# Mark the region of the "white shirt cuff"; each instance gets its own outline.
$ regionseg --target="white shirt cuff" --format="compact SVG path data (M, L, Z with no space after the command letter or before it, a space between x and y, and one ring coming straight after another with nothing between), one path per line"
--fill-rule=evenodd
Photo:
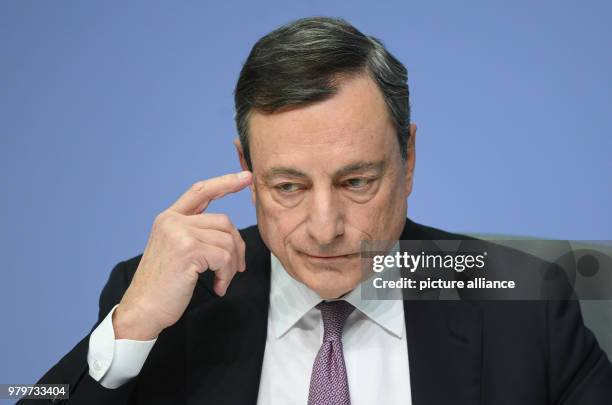
M134 377L138 375L157 339L142 341L123 339L115 339L112 317L117 305L115 305L105 318L90 335L87 360L89 367L89 375L106 388L114 389L119 387Z

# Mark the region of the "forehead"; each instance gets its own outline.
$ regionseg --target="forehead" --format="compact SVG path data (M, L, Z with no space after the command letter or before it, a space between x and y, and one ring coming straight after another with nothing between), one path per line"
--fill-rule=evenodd
M327 159L327 165L334 163L350 163L350 159L357 160L381 158L390 147L397 146L394 129L382 95L374 81L367 74L346 79L340 84L337 94L324 101L268 114L253 111L249 120L249 141L251 158L255 168L266 170L275 165L300 164L312 164L313 160L321 161Z

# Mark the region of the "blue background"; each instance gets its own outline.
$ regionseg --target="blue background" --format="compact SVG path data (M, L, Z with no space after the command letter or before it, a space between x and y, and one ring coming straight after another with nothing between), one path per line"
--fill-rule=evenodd
M344 17L366 33L379 37L408 68L414 121L418 124L416 181L408 212L414 220L454 231L503 233L565 239L612 239L612 120L612 35L610 2L478 1L456 2L367 1L148 2L23 1L0 2L0 174L1 178L0 383L33 383L90 330L97 317L97 299L113 264L142 252L153 218L195 181L240 169L234 152L233 91L238 72L252 45L261 36L291 19L318 14ZM239 227L254 223L254 211L246 191L213 204L210 210L227 212Z

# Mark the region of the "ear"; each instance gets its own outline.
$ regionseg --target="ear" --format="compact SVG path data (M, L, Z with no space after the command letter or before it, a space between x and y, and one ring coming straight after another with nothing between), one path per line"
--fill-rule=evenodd
M405 182L405 186L406 193L405 198L409 197L412 191L416 156L415 143L416 134L417 128L415 124L411 124L409 130L409 139L407 147L407 158L406 165Z
M238 137L234 139L233 143L235 147L237 152L240 165L243 171L250 171L247 164L245 159L244 152L240 139ZM253 180L249 186L251 193L251 197L254 205L256 203L255 180Z

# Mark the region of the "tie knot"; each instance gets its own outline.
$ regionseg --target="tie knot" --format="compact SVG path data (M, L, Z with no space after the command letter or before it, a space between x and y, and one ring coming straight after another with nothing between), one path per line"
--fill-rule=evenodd
M323 341L337 340L341 340L343 328L348 317L355 307L343 299L337 301L323 301L316 306L321 312L324 328L324 334Z

